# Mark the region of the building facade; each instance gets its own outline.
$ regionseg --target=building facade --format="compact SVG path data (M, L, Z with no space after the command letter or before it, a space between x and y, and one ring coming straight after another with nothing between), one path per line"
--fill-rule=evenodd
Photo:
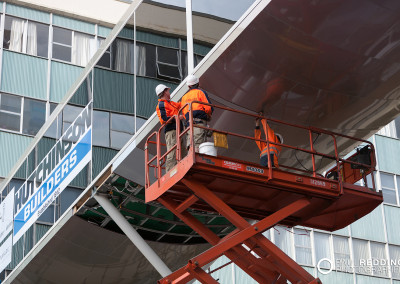
M98 175L107 164L154 112L157 101L154 89L160 83L170 86L172 90L187 76L187 64L186 37L181 35L173 35L165 31L140 28L136 30L127 25L104 53L92 72L90 79L86 79L38 143L26 157L21 158L32 141L82 72L89 61L110 33L116 22L100 22L98 18L89 18L102 15L72 16L73 11L55 10L48 3L43 7L0 2L0 39L3 43L0 50L0 145L2 158L0 162L0 181L7 177L19 159L23 159L22 164L8 184L2 190L2 201L12 188L18 189L27 179L60 137L93 97L93 160L93 164L85 168L68 187L49 207L18 243L14 245L12 262L1 274L2 279L20 262L86 187L93 176ZM195 65L207 54L215 42L194 43L194 61ZM122 2L110 0L106 1L111 7L120 6ZM124 7L116 9L120 16L130 3L123 3ZM153 6L159 9L171 9L158 6ZM229 26L233 23L228 21L223 24ZM135 73L134 60L137 67Z
M76 116L91 99L93 92L93 164L85 169L55 201L15 246L12 262L2 273L2 279L18 264L88 185L91 177L100 173L108 163L154 112L156 101L154 89L157 84L163 83L174 89L188 74L186 38L181 35L174 35L167 31L146 27L136 30L127 25L104 53L91 74L81 85L78 90L30 154L23 158L23 162L11 181L3 190L3 199L13 187L17 188L26 180L55 142L71 124ZM1 2L0 39L3 43L0 49L0 147L2 155L0 162L0 178L5 178L47 120L109 34L116 22L85 16L73 17L72 13L27 5ZM377 149L378 169L375 178L377 188L383 192L385 203L376 209L372 213L342 230L331 233L308 228L293 228L275 227L265 233L269 238L313 275L318 277L325 283L400 283L400 222L398 217L400 201L400 163L396 158L400 148L400 120L396 120L371 138ZM212 273L222 283L251 283L251 279L232 264ZM216 42L197 41L194 46L194 64L199 63ZM229 261L222 257L209 268L213 270Z

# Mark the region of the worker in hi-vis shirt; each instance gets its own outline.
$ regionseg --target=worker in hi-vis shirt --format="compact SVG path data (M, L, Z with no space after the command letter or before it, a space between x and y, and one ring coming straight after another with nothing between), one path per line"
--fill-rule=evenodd
M256 141L257 146L261 150L260 157L260 164L265 167L268 167L268 162L269 156L271 159L271 166L277 168L279 167L278 160L279 154L281 150L281 146L274 144L269 144L269 147L266 142ZM269 126L265 119L256 118L255 137L257 139L262 139L270 142L279 144L283 143L283 139L281 135L274 132ZM265 138L261 138L260 119L265 134ZM262 113L259 114L262 115Z
M186 83L190 90L182 97L181 102L181 107L188 103L195 101L206 102L204 103L212 104L205 90L199 88L199 79L193 75L188 75ZM207 125L207 121L210 121L213 111L213 107L206 105L193 103L192 105L193 117L193 121L194 125L200 125L206 127ZM202 128L194 127L193 131L194 133L194 139L195 151L198 152L199 146L201 143L206 142L206 138L207 130ZM189 106L186 106L183 110L183 114L186 119L187 125L189 125Z
M156 88L155 91L158 97L158 102L156 110L159 119L161 124L165 124L171 117L177 114L180 108L181 104L177 102L170 101L170 88L163 84L159 84ZM165 136L167 151L175 145L176 141L176 122L173 118L165 127ZM167 155L166 164L166 170L167 172L176 165L176 151L174 150ZM181 157L185 157L187 152L185 134L181 139ZM183 130L182 123L180 123L181 129L179 130Z

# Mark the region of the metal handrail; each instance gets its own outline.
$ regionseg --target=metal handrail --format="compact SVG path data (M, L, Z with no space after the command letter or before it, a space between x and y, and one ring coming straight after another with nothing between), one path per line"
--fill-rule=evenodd
M269 155L270 145L277 145L283 148L289 149L306 153L311 155L312 169L312 174L314 178L321 174L317 173L315 156L335 160L337 172L341 169L342 164L346 163L366 168L374 171L376 163L375 154L375 150L373 144L369 141L318 128L303 126L268 118L250 113L221 106L198 101L193 101L182 106L177 115L172 117L155 132L149 136L146 142L146 151L149 143L151 143L150 138L156 135L157 145L157 173L156 177L159 181L161 177L163 162L168 154L176 150L176 158L178 163L182 159L181 154L181 139L189 132L190 146L193 150L194 143L193 138L193 104L198 104L207 105L224 111L228 111L260 119L265 119L268 124L270 122L308 131L310 142L310 150L303 148L269 141L268 133L266 133L266 140L253 137L237 133L230 132L200 125L196 125L195 127L209 130L240 138L252 140L266 143ZM364 164L353 161L340 158L337 146L337 137L343 137L355 141L368 144L371 151L371 165ZM160 134L162 129L175 118L177 136L176 137L177 141L173 147L161 155ZM324 134L331 137L333 141L334 151L334 155L323 153L315 150L313 138L313 134ZM189 123L186 128L181 133L180 126L181 121L180 117L183 109L188 107ZM148 167L154 167L153 163L155 158L148 160L148 152L146 155L146 175L149 174ZM268 159L269 179L272 179L272 169L270 159ZM342 185L343 179L339 175L338 182L342 194L343 191ZM282 165L283 168L305 172L304 170ZM148 175L145 182L149 181ZM196 151L192 151L193 157ZM372 174L373 182L374 178Z

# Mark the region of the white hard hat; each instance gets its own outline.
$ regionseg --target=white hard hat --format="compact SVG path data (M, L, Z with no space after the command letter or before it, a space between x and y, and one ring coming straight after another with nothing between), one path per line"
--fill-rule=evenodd
M196 84L199 83L199 79L194 75L189 75L187 78L186 82L187 86L191 86Z
M283 144L284 141L282 135L278 133L275 133L275 134L278 138L279 139L281 144Z
M166 89L170 89L170 88L163 84L159 84L155 89L155 91L158 97L159 96L160 96L161 93Z

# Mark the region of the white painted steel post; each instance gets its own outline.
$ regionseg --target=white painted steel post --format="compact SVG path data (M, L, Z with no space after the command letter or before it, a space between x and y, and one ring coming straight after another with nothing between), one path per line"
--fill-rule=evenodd
M104 196L95 193L94 197L96 200L103 208L113 220L126 235L140 251L154 267L158 271L162 277L165 277L172 273L172 272L154 251L139 234L110 201Z
M193 40L192 16L192 0L186 0L186 18L187 38L187 49L188 69L188 74L193 74L194 64Z

